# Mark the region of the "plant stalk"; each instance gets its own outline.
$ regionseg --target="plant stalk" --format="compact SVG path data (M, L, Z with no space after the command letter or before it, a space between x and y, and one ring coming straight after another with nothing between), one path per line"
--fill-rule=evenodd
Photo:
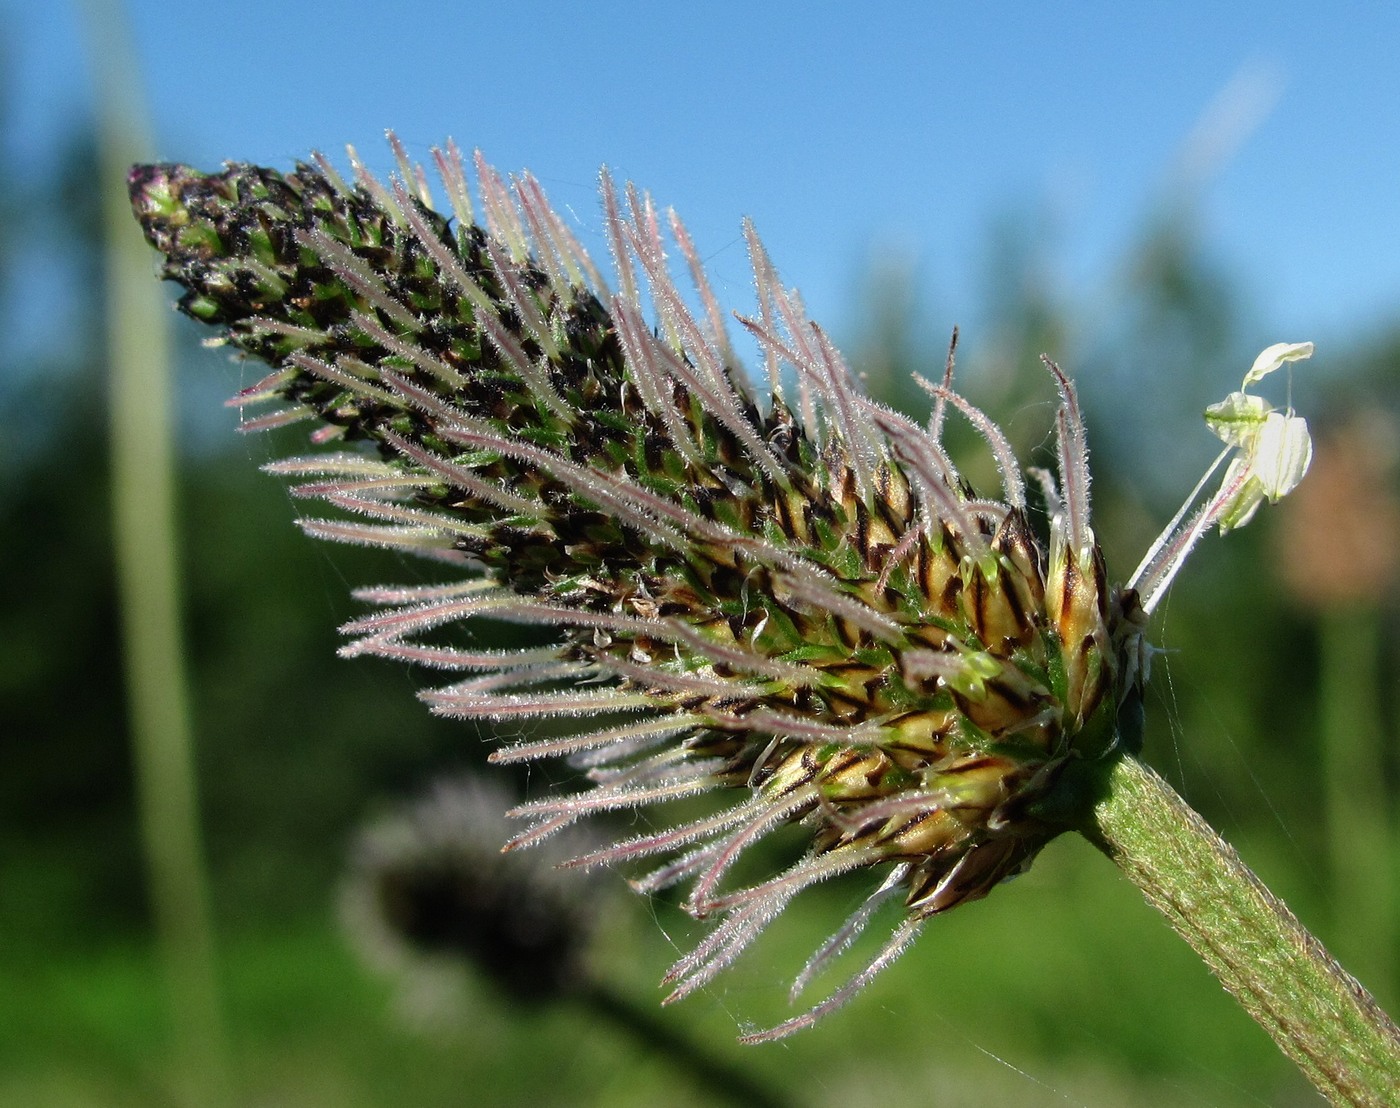
M1150 768L1130 756L1121 759L1110 773L1107 790L1094 810L1095 824L1083 832L1123 871L1201 957L1226 988L1333 1104L1384 1108L1400 1103L1400 1028L1244 864L1237 853Z
M203 858L183 634L175 514L175 452L167 320L160 294L150 280L150 252L131 227L123 183L128 166L146 155L151 145L143 121L148 117L131 82L135 65L118 0L88 0L82 9L91 33L95 76L100 100L98 132L106 248L107 342L110 365L112 501L114 541L137 797L160 954L165 966L183 1102L201 1108L228 1103L227 1070L207 879Z

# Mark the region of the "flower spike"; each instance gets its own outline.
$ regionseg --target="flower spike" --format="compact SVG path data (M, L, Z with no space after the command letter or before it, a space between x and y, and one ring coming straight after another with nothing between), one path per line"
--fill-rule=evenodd
M346 625L345 655L374 654L459 673L458 682L422 695L439 715L488 720L570 719L575 732L503 745L493 762L567 755L590 783L579 793L525 804L514 813L528 824L508 848L531 845L594 813L655 806L660 827L576 858L578 866L650 864L634 884L649 891L689 881L686 908L715 927L668 975L675 999L705 985L734 962L806 887L859 871L877 871L872 894L797 975L794 997L839 959L885 901L903 898L903 918L872 960L805 1014L748 1039L786 1035L841 1005L910 945L927 918L978 898L1026 867L1052 837L1085 817L1086 791L1068 785L1115 750L1117 708L1145 672L1141 621L1200 530L1242 524L1259 499L1282 496L1306 467L1296 417L1264 410L1247 393L1214 416L1240 457L1214 507L1160 547L1139 583L1145 599L1110 587L1089 520L1087 449L1074 384L1047 358L1058 392L1059 475L1032 472L1050 510L1048 544L1035 532L1015 456L995 423L952 391L952 347L927 429L871 400L745 225L758 304L742 321L761 348L768 395L755 398L737 362L715 297L685 226L635 189L602 177L603 227L615 271L614 292L531 175L508 180L476 154L476 199L456 144L432 152L451 214L435 211L426 175L391 138L401 181L378 183L353 154L350 185L321 158L287 173L238 163L210 175L179 165L137 166L129 176L133 208L188 313L273 372L236 400L243 407L275 406L245 429L308 419L324 451L269 467L348 516L302 521L315 536L418 551L468 574L429 588L380 587L358 594L380 609ZM939 441L948 405L965 414L993 450L1005 499L978 498ZM553 644L518 652L470 648L462 631L482 619L549 627ZM791 823L806 830L806 846L748 885L734 876L738 859ZM670 802L725 792L708 811L667 822ZM666 256L668 226L695 293L681 292ZM1254 366L1245 386L1303 352L1286 346ZM797 413L780 382L786 372L797 381Z

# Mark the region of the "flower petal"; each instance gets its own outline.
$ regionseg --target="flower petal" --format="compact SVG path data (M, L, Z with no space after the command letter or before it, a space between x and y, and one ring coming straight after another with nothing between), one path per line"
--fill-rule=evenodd
M1255 435L1269 413L1269 405L1261 398L1242 392L1231 393L1226 399L1206 408L1205 419L1212 432L1229 446L1246 448L1250 439Z
M1314 351L1314 345L1311 341L1302 343L1278 343L1270 346L1260 353L1244 378L1243 387L1256 383L1281 367L1283 363L1310 358Z
M1300 417L1272 411L1267 417L1258 434L1251 459L1255 474L1263 485L1264 493L1271 501L1276 501L1296 487L1306 473L1312 457L1312 444L1306 420Z

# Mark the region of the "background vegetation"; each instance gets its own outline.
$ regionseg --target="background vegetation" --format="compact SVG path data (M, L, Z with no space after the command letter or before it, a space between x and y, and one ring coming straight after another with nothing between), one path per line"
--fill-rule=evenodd
M522 998L490 975L437 956L407 980L368 969L336 906L358 827L443 777L481 769L490 738L429 717L412 696L424 676L373 661L338 662L335 627L353 614L350 585L421 578L418 564L310 542L289 524L296 505L256 465L279 450L265 439L238 439L216 402L257 371L198 348L193 327L179 323L181 549L202 819L214 912L230 1103L301 1106L720 1103L725 1062L796 1104L1309 1104L1313 1096L1266 1039L1109 865L1079 840L1055 842L1028 876L930 927L916 950L848 1010L784 1045L743 1051L732 1043L742 1021L772 1015L785 970L846 911L854 890L837 886L798 901L780 933L712 991L654 1014L657 978L694 931L671 905L600 893L587 974L666 1031L600 1017L596 997ZM60 342L22 351L0 334L0 581L0 729L0 1105L162 1105L187 1099L171 1067L172 1029L151 929L124 703L110 532L98 194L92 139L76 134L44 189L18 185L0 162L0 295L19 304L35 256L58 269L69 300ZM1395 578L1368 554L1395 547L1393 448L1400 405L1400 304L1393 324L1323 353L1298 379L1294 400L1314 421L1330 476L1323 502L1287 504L1247 531L1202 548L1158 620L1147 755L1393 1011L1400 1002L1400 810L1397 806ZM1256 349L1246 300L1194 232L1194 197L1176 195L1152 215L1100 304L1065 303L1054 282L1056 245L1034 213L1010 219L986 242L988 331L965 335L960 379L971 397L1007 423L1024 456L1045 448L1051 407L1035 355L1046 349L1075 374L1089 410L1097 518L1115 576L1124 578L1212 452L1190 416L1236 383ZM948 322L917 313L908 276L877 265L868 277L868 325L846 344L877 392L909 408L923 402L906 377L940 367ZM716 1059L707 1076L667 1036L683 1038ZM1336 469L1333 442L1360 443L1361 464ZM540 780L490 771L520 793L538 794Z

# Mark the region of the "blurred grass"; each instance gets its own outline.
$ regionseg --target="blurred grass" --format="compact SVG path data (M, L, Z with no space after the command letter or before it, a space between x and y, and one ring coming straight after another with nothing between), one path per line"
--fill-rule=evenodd
M778 990L775 944L768 944L727 984L662 1015L803 1104L869 1105L912 1102L936 1093L940 1104L1015 1102L1021 1104L1243 1105L1313 1103L1292 1069L1127 887L1082 844L1065 841L1012 891L944 919L878 987L811 1033L766 1051L740 1048L733 1042L738 1014L755 1014ZM458 985L456 1016L403 1020L386 983L365 975L325 916L226 933L221 966L240 1103L288 1106L702 1104L715 1103L685 1088L663 1058L650 1057L580 1010L512 1008L481 982L467 978ZM162 1057L159 967L145 942L133 941L66 951L6 948L0 969L0 1105L157 1105L177 1102ZM648 1004L669 952L644 910L615 921L599 960L618 987ZM790 921L780 945L794 953L817 939L839 908L833 892Z
M122 182L129 165L149 157L150 143L122 6L115 0L89 0L84 8L99 96L98 147L106 269L107 349L111 372L112 521L125 672L141 829L178 1067L185 1103L210 1108L226 1103L228 1085L191 729L175 503L177 458L170 344L160 298L143 279L148 259L140 234L134 234Z

